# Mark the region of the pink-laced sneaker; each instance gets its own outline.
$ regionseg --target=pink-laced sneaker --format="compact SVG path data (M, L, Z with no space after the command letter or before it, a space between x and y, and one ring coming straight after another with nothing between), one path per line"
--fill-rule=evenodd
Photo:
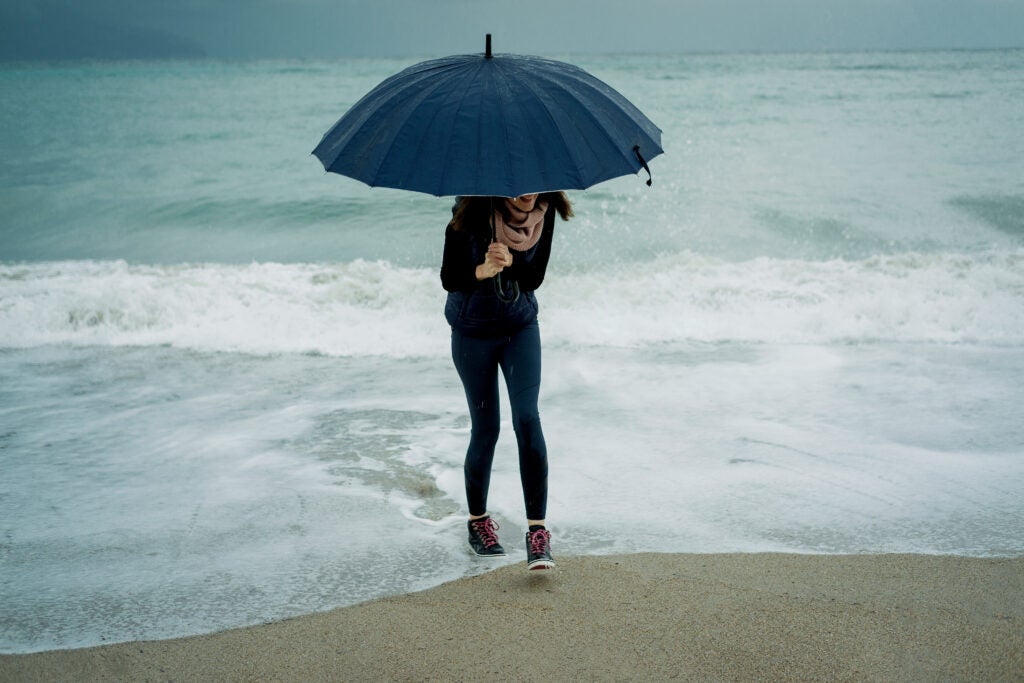
M500 544L496 533L499 526L490 516L468 521L469 543L476 555L483 557L504 557L506 553Z
M527 563L528 570L554 569L555 564L550 551L550 542L551 534L543 526L534 526L526 535Z

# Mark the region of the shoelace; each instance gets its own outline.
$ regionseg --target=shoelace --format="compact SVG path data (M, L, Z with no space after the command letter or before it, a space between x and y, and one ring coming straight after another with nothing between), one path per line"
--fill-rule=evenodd
M529 533L529 538L530 550L532 554L543 554L547 552L551 535L546 529L540 529Z
M479 535L484 546L488 548L499 543L496 532L500 528L496 522L490 518L472 522L472 526L475 532Z

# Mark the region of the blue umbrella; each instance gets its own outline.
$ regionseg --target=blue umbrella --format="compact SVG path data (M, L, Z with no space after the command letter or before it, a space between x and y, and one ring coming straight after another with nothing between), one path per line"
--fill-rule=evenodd
M646 162L661 153L661 130L615 89L574 65L538 57L491 53L489 34L484 54L454 56L418 63L387 79L358 101L325 135L314 151L326 170L354 178L370 185L417 191L434 195L517 196L528 193L586 188L608 179L648 170Z

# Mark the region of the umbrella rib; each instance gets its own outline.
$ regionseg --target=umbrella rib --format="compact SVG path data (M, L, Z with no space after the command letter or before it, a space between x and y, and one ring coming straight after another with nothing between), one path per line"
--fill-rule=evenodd
M449 166L451 163L452 149L450 144L445 153L441 168L441 172L438 177L438 185L435 185L434 192L435 196L442 196L442 194L438 194L442 180L447 177ZM465 103L470 96L471 88L463 88L459 99L452 116L453 120L457 120L459 115L462 111ZM480 68L482 68L483 62L478 66L475 73L479 74Z
M510 178L506 179L506 186L505 192L510 196L522 194L528 190L525 188L519 188L512 185L514 178ZM508 86L510 81L506 74L501 69L496 69L496 76L500 77L507 89L511 90ZM512 143L508 136L508 128L504 127L504 142L507 149L515 149ZM515 99L514 104L521 113L523 110L522 103ZM541 188L528 188L530 192ZM515 81L518 83L522 81ZM506 104L512 104L510 102Z
M551 107L540 94L537 88L531 83L524 80L523 85L533 93L536 99L540 104L551 123L561 132L562 128L553 112ZM564 144L564 149L569 157L572 158L574 174L580 187L576 188L558 188L561 189L585 189L583 185L585 181L581 176L581 169L583 165L580 163L579 156L574 147L568 144ZM566 118L573 120L567 114Z
M632 153L632 145L636 143L630 140L625 147L619 147L621 140L613 134L605 118L595 115L590 108L584 107L581 111L583 112L611 145L615 149L619 152L621 158L633 166L635 159ZM595 92L602 97L609 99L615 99L604 93L587 81L572 74L574 82L582 89ZM585 182L589 181L590 185L608 178L599 179L580 179ZM586 142L588 147L593 147L586 136L581 133L579 137ZM573 122L575 130L580 131L580 127L576 123L573 117L566 117ZM637 161L635 166L639 171L639 165ZM606 86L614 92L618 92Z
M376 118L394 105L396 95L401 95L406 86L406 79L415 74L417 81L427 77L423 73L440 68L434 61L412 66L388 78L358 100L350 109L324 136L315 153L327 146L333 153L333 160L350 148L354 140L358 140L368 122ZM331 140L336 130L343 130L336 140ZM357 120L350 120L353 115L357 116Z
M446 78L434 75L426 87L417 92L416 97L418 101L416 107L421 102L440 90L446 85ZM379 161L378 167L385 167L389 158L396 153L403 153L393 143ZM441 112L441 108L436 108L424 127L423 131L429 129L431 124L436 120ZM391 137L392 142L399 137L406 129L407 121L398 126ZM421 134L418 138L417 150L421 149L428 137ZM410 167L405 177L407 179L415 169ZM436 196L436 187L430 192Z

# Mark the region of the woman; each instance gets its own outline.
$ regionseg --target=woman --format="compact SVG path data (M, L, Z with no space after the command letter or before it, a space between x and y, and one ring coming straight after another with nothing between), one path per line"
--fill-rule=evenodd
M498 369L502 370L509 395L527 517L527 565L530 570L554 568L545 518L547 497L547 454L538 411L541 365L538 306L534 292L543 282L550 254L556 213L565 221L573 215L569 201L562 191L514 197L465 197L457 199L446 233L441 276L443 286L449 292L444 313L452 329L452 357L467 396L472 426L464 468L469 514L469 543L477 556L498 557L506 555L497 537L498 526L487 513L487 499L491 469L499 431Z

